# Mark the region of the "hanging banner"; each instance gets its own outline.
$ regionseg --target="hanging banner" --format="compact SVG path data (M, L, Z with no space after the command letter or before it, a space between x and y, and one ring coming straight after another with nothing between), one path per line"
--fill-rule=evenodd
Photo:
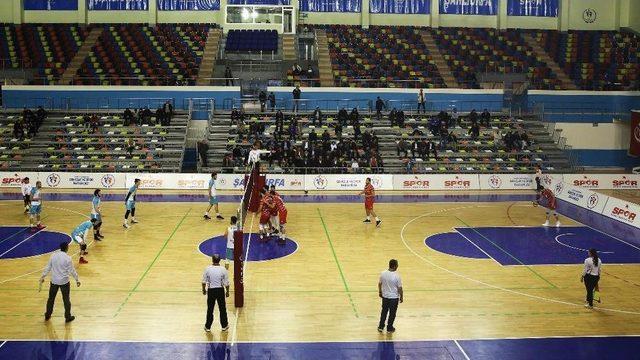
M113 10L111 11L122 10L148 10L148 0L87 0L88 10L93 11L106 11Z
M640 156L640 111L632 110L631 125L629 155L634 156Z
M559 0L508 0L508 16L523 16L546 17L558 17L558 6Z
M220 0L157 0L158 10L163 11L211 11L220 10Z
M361 0L300 0L300 11L307 12L361 12Z
M439 14L456 15L497 15L498 0L439 0Z
M227 3L230 5L290 5L290 0L229 0Z
M377 14L429 14L430 12L431 0L370 0L370 13Z
M24 10L50 10L59 11L78 10L78 0L24 0Z

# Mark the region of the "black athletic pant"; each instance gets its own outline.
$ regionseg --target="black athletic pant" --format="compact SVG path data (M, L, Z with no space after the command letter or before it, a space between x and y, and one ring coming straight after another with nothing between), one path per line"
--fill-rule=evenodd
M207 308L206 321L205 328L210 329L213 322L213 313L215 306L216 301L218 304L220 315L220 323L222 328L228 327L227 311L226 313L225 293L224 288L210 288L207 293Z
M393 324L395 320L397 310L399 302L399 299L394 299L382 298L382 309L378 328L383 329L387 318L387 314L389 314L387 325L387 330L393 329Z
M23 195L23 201L25 206L26 206L30 205L30 195Z
M70 282L63 285L57 285L50 282L49 295L46 310L45 316L49 317L52 315L54 303L59 289L61 290L65 311L65 319L69 319L71 316L70 290Z
M591 274L586 274L584 277L584 283L587 291L586 298L587 303L591 306L593 306L593 293L595 288L598 283L599 279L599 276L589 275Z

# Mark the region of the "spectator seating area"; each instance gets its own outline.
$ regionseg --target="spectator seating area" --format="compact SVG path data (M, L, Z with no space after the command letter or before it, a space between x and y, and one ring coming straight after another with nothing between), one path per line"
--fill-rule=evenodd
M549 54L564 70L580 89L587 90L623 90L632 89L639 90L640 68L640 36L629 32L581 31L560 32L554 31L535 31L534 35Z
M330 25L323 27L326 31L335 82L338 86L353 87L383 87L440 88L445 86L436 66L426 47L418 34L410 27L389 27L373 26L368 29L364 29L355 26L335 25ZM358 81L363 79L367 81Z
M483 73L526 73L532 88L537 89L556 90L561 88L561 83L549 67L535 55L534 51L527 45L520 32L512 29L502 31L494 29L470 28L438 28L429 30L436 41L441 52L452 70L454 76L460 85L465 88L480 88L476 75Z
M274 30L231 30L226 34L225 52L278 52L278 33Z
M84 112L53 112L48 115L37 136L29 140L21 141L12 137L10 123L21 116L17 113L8 113L0 116L0 136L3 140L0 149L0 169L7 170L35 171L130 172L180 172L185 146L188 117L185 112L176 112L169 127L157 124L153 115L145 125L125 125L122 111L111 111L97 110L90 113L97 121L95 125L86 123Z
M337 113L324 114L322 124L313 125L311 114L296 115L288 113L284 115L282 135L278 136L277 125L274 114L247 114L242 122L227 112L219 112L209 125L208 146L209 166L200 170L204 172L222 168L226 172L242 172L245 159L252 142L258 139L264 144L264 148L274 151L273 156L266 159L271 172L294 172L301 173L318 171L304 167L323 167L323 172L355 172L366 171L392 173L462 173L466 172L503 173L531 173L535 164L539 164L547 172L569 171L571 167L563 151L557 148L543 124L533 118L514 119L504 114L493 114L488 125L481 126L477 138L470 133L471 122L467 114L462 114L458 122L450 126L448 132L456 138L442 142L442 137L433 132L430 126L437 114L406 115L404 124L391 126L387 113L379 121L375 115L359 115L360 132L353 125L343 126L340 137L336 131ZM416 150L424 144L432 143L436 152L410 151L416 143ZM520 141L514 141L512 136L517 133L527 135L527 145ZM406 153L398 149L401 142L406 145ZM290 136L292 126L298 135ZM326 142L322 137L326 130Z
M8 24L0 24L0 56L2 68L10 69L27 68L36 70L34 84L47 84L59 79L87 36L90 29L76 25L62 24L24 24L20 25Z
M154 27L146 25L129 24L105 26L104 31L78 71L74 84L83 85L194 85L208 34L209 25L191 24L187 25L161 24Z

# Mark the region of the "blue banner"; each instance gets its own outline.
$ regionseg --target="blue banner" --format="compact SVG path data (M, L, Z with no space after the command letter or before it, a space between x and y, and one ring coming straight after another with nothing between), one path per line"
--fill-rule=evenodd
M300 11L307 12L361 12L361 0L300 0Z
M231 5L290 5L290 0L228 0L228 4Z
M158 10L163 11L209 11L220 10L220 0L157 0Z
M148 0L87 0L88 10L148 10Z
M526 16L549 17L557 17L558 15L559 0L508 0L508 16Z
M440 14L459 15L497 15L498 0L439 0L439 10Z
M377 14L429 14L430 12L431 0L370 0L370 13Z
M71 10L78 10L78 0L24 0L24 10L54 10L58 11Z

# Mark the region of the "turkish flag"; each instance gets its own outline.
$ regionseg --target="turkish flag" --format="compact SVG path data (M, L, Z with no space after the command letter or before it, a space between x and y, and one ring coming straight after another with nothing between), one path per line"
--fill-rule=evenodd
M633 109L631 119L631 133L630 140L629 155L634 156L640 156L640 111L634 110Z

